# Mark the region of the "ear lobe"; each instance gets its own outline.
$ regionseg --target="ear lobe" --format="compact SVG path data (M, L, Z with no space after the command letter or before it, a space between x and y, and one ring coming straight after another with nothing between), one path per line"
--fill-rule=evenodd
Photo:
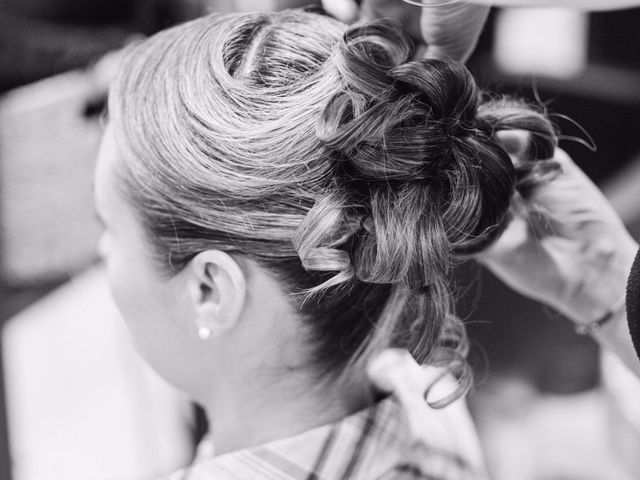
M198 254L190 262L188 266L188 288L195 315L195 330L200 338L204 340L211 337L218 336L232 329L237 324L243 309L246 293L246 283L244 273L236 261L227 253L217 250L208 250Z

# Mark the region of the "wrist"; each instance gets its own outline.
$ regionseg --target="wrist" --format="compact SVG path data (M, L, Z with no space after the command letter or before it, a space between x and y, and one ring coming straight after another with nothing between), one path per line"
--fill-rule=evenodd
M626 319L626 292L599 318L590 323L577 323L575 326L576 333L583 335L594 335L607 327L607 326L615 324Z
M605 343L611 343L606 341L617 337L620 332L626 330L626 321L627 313L626 306L623 304L622 308L617 309L608 321L603 324L593 332L594 338L601 340Z
M628 319L629 314L635 322L638 316L637 307L638 291L636 281L637 276L640 275L640 252L637 252L636 256L626 289L625 301L623 308L619 308L611 317L608 321L601 325L592 335L595 340L603 347L609 350L619 357L634 373L640 377L640 348L638 348L638 338L634 338L633 327L634 323Z
M583 268L579 276L575 278L574 287L564 301L558 299L557 309L572 319L577 326L577 330L587 330L583 333L590 333L619 317L619 311L624 309L624 297L628 280L635 255L638 250L638 244L630 236L623 240L597 244L591 243L588 251L583 252Z
M608 322L592 335L599 345L617 356L633 372L640 377L640 361L634 348L631 339L627 321L627 313L626 308L623 308Z

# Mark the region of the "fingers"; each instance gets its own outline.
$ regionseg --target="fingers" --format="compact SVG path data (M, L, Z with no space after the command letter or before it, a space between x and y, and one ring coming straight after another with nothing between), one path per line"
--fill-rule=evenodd
M355 20L358 16L359 11L357 3L353 0L322 0L322 4L327 13L344 22L349 22Z
M530 237L540 240L547 237L556 237L587 243L591 238L600 237L606 230L611 233L625 231L620 219L600 190L576 164L567 153L557 148L552 159L559 164L561 171L559 175L551 181L537 187L526 200L517 196L511 210L515 218L510 226L496 243L497 251L511 247L526 237L527 230ZM515 163L527 158L527 137L518 132L500 132L499 138Z
M481 252L474 257L480 263L490 266L495 263L498 264L503 263L509 260L507 256L519 251L527 246L534 238L531 234L531 228L526 217L520 216L512 219L507 228L496 241L485 250Z
M475 5L464 2L432 8L415 6L400 0L363 0L360 9L354 0L321 0L325 10L339 20L347 22L355 20L369 21L379 18L394 18L400 21L405 31L418 45L426 44L428 48L417 50L421 55L436 58L454 59L460 61L466 60L475 47L479 36L487 17L490 7L482 5ZM427 4L431 1L441 2L441 0L425 0Z
M542 247L541 240L548 237L576 237L577 222L589 223L594 220L592 212L593 195L599 193L597 189L564 151L557 149L553 159L560 164L561 174L549 183L538 187L526 200L518 196L514 197L511 207L512 218L507 228L492 246L476 258L483 263L504 262L503 256L526 249L532 251ZM525 132L517 131L505 131L498 134L499 139L515 164L527 157L529 135ZM599 198L594 204L600 204Z
M426 53L427 57L442 58L451 58L462 62L466 61L474 50L483 27L485 23L491 6L568 7L583 10L610 10L640 6L640 0L489 0L466 0L448 5L436 6L443 0L422 0L427 6L430 2L435 6L423 8L421 16L421 35L428 47Z
M421 8L416 6L411 5L401 0L362 0L360 8L355 0L322 0L323 8L330 14L336 18L344 22L350 22L356 20L360 20L366 22L381 18L393 18L398 20L402 25L404 31L419 45L422 41L420 30L420 16Z
M504 130L497 132L496 137L502 146L508 154L517 156L523 154L526 150L530 143L531 136L530 132L523 130Z
M420 16L423 8L409 4L401 0L363 0L359 18L364 21L370 21L379 18L393 18L398 20L402 25L404 31L418 44L423 42L420 26Z
M427 45L427 56L438 58L450 58L462 62L466 61L474 49L487 18L490 10L489 6L461 2L437 7L427 7L422 9L420 20L420 28L422 37Z

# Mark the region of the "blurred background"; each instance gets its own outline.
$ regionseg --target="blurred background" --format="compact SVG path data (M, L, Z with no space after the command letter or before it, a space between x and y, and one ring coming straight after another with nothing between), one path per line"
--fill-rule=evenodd
M276 9L313 4L312 0L110 0L0 0L0 321L2 336L0 363L0 479L107 479L150 478L189 461L202 428L189 403L152 374L135 356L108 295L101 273L94 265L98 225L94 218L91 185L94 159L103 126L102 114L114 51L141 36L212 11ZM460 266L456 283L463 294L459 307L474 341L470 359L476 371L477 386L469 397L495 479L515 480L607 480L640 478L636 447L640 445L640 420L624 409L609 410L601 372L612 364L589 338L576 335L570 324L549 309L514 294L475 264ZM494 9L469 66L481 86L493 91L517 94L549 108L565 138L560 144L606 193L636 238L640 239L640 48L640 9L591 14L555 9L517 9ZM633 388L623 376L610 375L608 388ZM615 426L619 444L608 442L611 426Z

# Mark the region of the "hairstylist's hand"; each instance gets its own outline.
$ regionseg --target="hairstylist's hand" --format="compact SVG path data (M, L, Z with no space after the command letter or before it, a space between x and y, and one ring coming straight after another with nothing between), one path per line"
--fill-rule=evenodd
M562 167L562 173L551 182L538 188L530 199L515 208L515 217L505 232L491 248L478 259L510 287L526 296L553 307L578 324L589 324L600 318L624 296L628 276L638 247L605 197L564 151L557 149L555 157ZM639 366L626 326L626 318L622 309L620 318L614 319L596 335L596 339L613 350L640 372ZM518 146L524 144L516 133L505 133L502 137L505 146L515 162L519 161Z
M449 2L449 0L421 0L427 7L417 7L400 0L363 0L361 10L354 0L322 0L323 6L327 11L343 21L352 21L358 19L367 20L383 17L393 17L401 21L405 30L418 44L425 43L427 48L419 53L438 58L451 58L464 62L474 50L491 6L516 7L565 7L586 10L612 10L640 6L640 0L466 0L447 5L428 7Z
M360 19L365 21L384 17L396 18L401 22L405 30L418 45L425 45L418 54L440 58L452 58L459 61L465 61L474 49L490 9L489 5L477 5L459 2L448 5L429 7L419 7L400 0L363 0L360 10L354 0L323 0L323 6L327 11L343 21L349 21ZM422 0L426 5L448 3L446 0Z
M431 57L442 58L450 57L460 61L465 61L473 51L488 15L490 6L515 7L562 7L586 10L612 10L640 6L640 0L464 0L445 5L452 0L420 0L426 5L419 16L420 20L420 31L422 39L427 45L426 55ZM364 0L361 15L366 16L369 9L375 16L384 16L386 10L402 0L376 0L370 1ZM441 6L428 6L446 4ZM412 11L412 16L417 17Z

